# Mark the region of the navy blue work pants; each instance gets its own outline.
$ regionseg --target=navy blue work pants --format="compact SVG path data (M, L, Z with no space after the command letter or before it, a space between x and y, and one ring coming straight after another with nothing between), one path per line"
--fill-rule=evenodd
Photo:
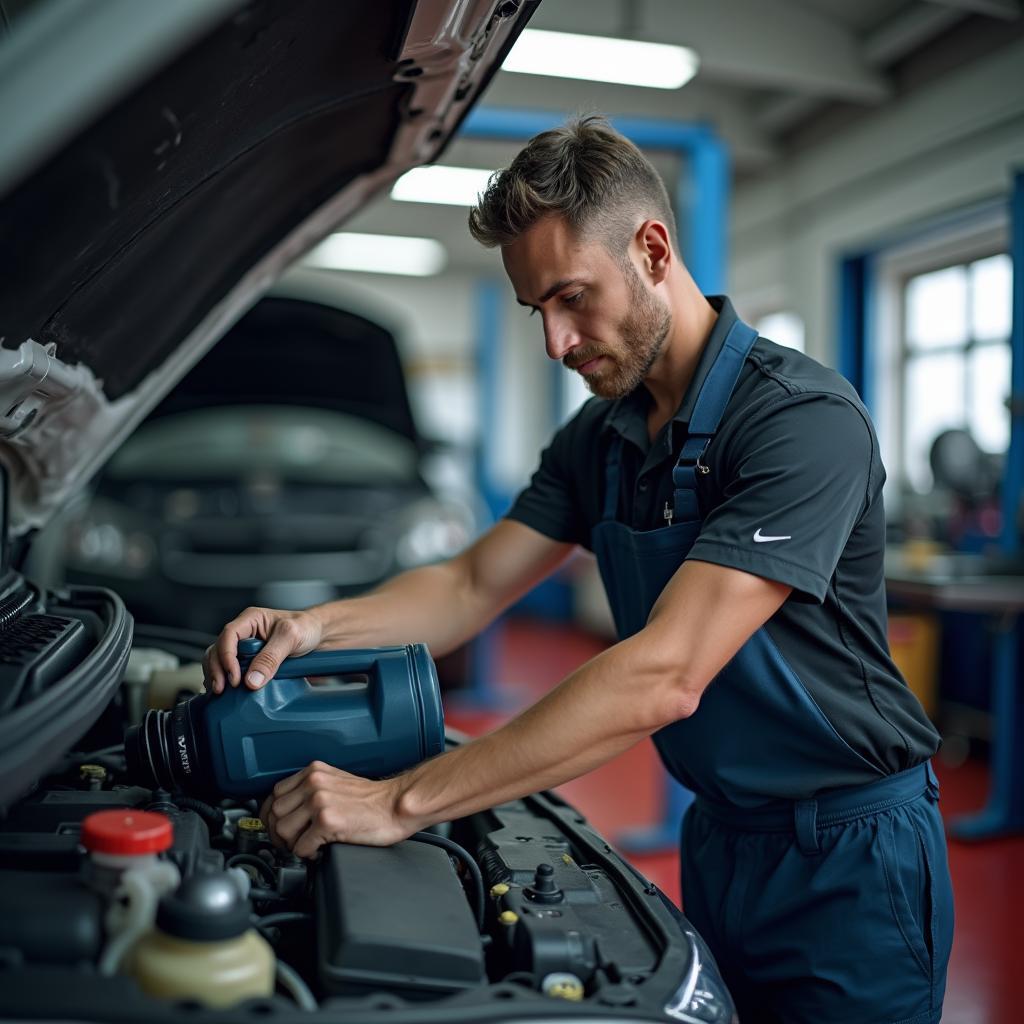
M940 1020L953 928L953 902L943 829L937 806L937 792L920 767L830 800L797 802L783 819L777 810L763 818L699 801L688 811L682 832L683 911L712 949L736 1002L741 1024L776 1021L797 1024L929 1024Z

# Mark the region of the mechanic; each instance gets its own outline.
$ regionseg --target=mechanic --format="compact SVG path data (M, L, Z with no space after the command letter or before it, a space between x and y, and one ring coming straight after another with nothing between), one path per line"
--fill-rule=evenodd
M684 912L712 947L744 1020L932 1022L940 1019L952 929L952 896L935 779L928 762L939 738L888 655L883 577L883 470L868 413L847 381L803 355L769 342L739 320L728 298L702 296L679 257L666 189L645 156L599 117L583 117L532 139L506 170L494 176L469 219L473 236L499 248L518 302L540 316L548 356L582 375L595 396L554 436L532 480L503 519L455 559L398 576L369 595L296 612L250 608L229 623L206 655L207 685L215 692L241 684L236 642L252 635L268 641L244 681L258 688L287 656L325 649L425 641L437 656L464 643L581 545L595 553L621 639L504 727L388 780L366 780L317 762L277 785L261 811L277 841L308 858L325 842L389 845L423 828L563 783L602 764L651 734L668 770L698 795L685 819L681 843Z

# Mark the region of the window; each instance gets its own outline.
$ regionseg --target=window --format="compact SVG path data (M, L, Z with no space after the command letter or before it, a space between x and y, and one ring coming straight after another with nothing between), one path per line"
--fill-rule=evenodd
M966 428L982 450L994 454L1005 452L1009 441L1010 418L1006 400L1010 390L1011 262L1005 252L906 277L902 292L902 408L900 438L900 461L906 483L917 493L927 493L933 485L928 453L937 434L949 428Z

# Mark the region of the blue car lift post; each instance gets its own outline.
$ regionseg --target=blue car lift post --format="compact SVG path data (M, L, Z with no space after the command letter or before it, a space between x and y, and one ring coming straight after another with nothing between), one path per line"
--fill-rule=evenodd
M682 165L675 193L681 255L703 294L722 294L725 289L727 226L730 174L728 152L709 126L643 118L612 118L614 127L641 148L667 151L680 157ZM500 334L500 296L493 281L484 281L479 285L477 347L478 363L483 375L481 382L481 452L478 467L485 500L494 498L488 467L487 446L491 434L497 389L496 341ZM524 140L560 124L563 119L556 112L489 108L478 108L468 115L459 133L462 138L513 141ZM682 815L693 800L693 794L664 773L665 787L659 821L653 828L631 831L618 838L621 846L632 853L677 848ZM485 635L481 639L480 656L474 676L473 697L482 704L493 700L486 663L493 650L494 637ZM559 397L565 380L559 376L555 394ZM493 516L501 514L496 502L491 507Z

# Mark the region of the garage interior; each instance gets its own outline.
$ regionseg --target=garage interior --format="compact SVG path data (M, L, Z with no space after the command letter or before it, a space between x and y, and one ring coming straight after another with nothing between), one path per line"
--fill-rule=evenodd
M386 576L454 554L503 516L536 469L539 452L590 396L581 378L545 356L540 322L518 304L495 251L480 247L467 231L467 212L493 172L507 166L528 138L577 114L600 113L644 151L665 181L677 220L681 255L705 295L728 294L741 318L769 338L838 370L853 384L873 418L886 471L886 584L892 657L943 738L936 758L956 904L956 928L942 1020L952 1024L1003 1024L1021 1019L1024 979L1019 934L1024 905L1024 6L1016 0L541 0L526 29L437 161L404 174L291 264L203 362L198 362L104 470L87 498L69 503L37 539L26 574L48 585L95 583L118 590L139 623L160 621L208 637L245 604L294 609L360 593ZM471 736L485 735L548 692L578 666L614 643L614 625L592 554L581 552L439 667L447 724ZM133 524L152 495L144 472L165 457L164 484L217 434L203 458L329 461L321 438L338 408L347 418L368 492L341 517L307 517L302 538L281 529L242 538L238 525L245 501L268 523L280 497L270 474L248 476L245 495L221 495L212 511L190 482L169 490L164 500L165 535L149 537ZM650 741L559 790L644 875L680 903L678 826L689 796L667 778ZM330 324L309 322L305 357L263 380L239 366L272 365L275 323L297 301L324 305ZM172 548L177 584L209 593L239 569L237 583L206 604L160 596L155 564ZM273 389L310 408L306 419L251 408L274 401ZM665 52L598 51L596 62L587 48L605 42L659 44ZM345 352L318 351L318 331L345 334ZM0 11L16 25L33 0L1 0ZM232 419L204 419L203 406L220 403ZM338 455L341 477L355 470ZM234 392L217 390L232 375Z
M926 2L811 0L676 2L669 0L544 0L530 28L678 44L697 52L700 68L685 86L671 90L501 71L439 164L487 171L506 166L527 136L573 112L598 111L635 133L669 186L681 227L694 232L684 251L705 291L726 290L745 319L778 342L795 345L853 380L875 419L888 475L890 640L897 662L945 737L937 763L946 823L993 807L1003 820L974 839L949 837L958 918L943 1020L964 1024L1015 1020L1020 995L1014 934L1023 904L1024 812L1020 783L996 783L992 765L1024 778L1024 714L1021 710L1021 578L983 578L972 593L928 585L950 554L1020 558L1022 437L1020 385L1024 348L1020 283L1010 284L1024 229L1024 22L1016 0ZM515 303L495 254L478 248L465 230L466 207L387 196L366 207L343 230L434 239L444 245L444 270L423 278L318 269L315 256L291 272L289 286L314 291L329 281L352 306L395 323L416 413L426 433L447 441L461 458L489 518L499 517L528 478L549 435L587 396L579 383L542 356L539 329ZM609 642L610 626L592 561L582 555L556 579L526 599L477 644L469 692L447 696L448 717L471 734L491 728ZM621 761L564 788L600 830L616 839L672 816L652 746L644 743ZM937 435L966 428L993 473L973 496L935 478L929 451ZM677 899L677 856L664 852L634 854L636 863ZM938 305L950 288L970 295L975 326L951 326L964 313ZM718 179L696 155L728 164ZM934 372L918 359L922 348L937 352ZM988 583L996 584L991 605L977 600ZM915 316L929 318L915 341Z

